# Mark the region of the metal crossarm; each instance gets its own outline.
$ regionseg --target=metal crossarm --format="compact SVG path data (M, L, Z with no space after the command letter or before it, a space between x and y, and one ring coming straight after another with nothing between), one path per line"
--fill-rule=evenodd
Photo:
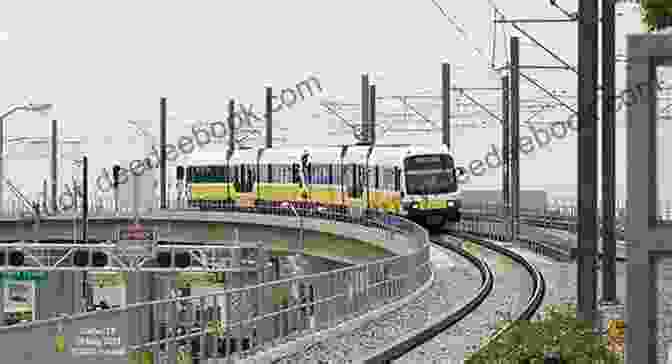
M125 254L125 250L117 244L111 242L95 244L49 243L16 242L14 243L0 244L0 255L9 258L12 252L19 252L26 258L18 265L14 265L7 258L0 267L0 271L110 271L114 272L131 271L156 272L219 272L256 271L256 262L242 259L239 265L234 265L231 255L231 250L245 248L258 248L259 243L241 243L237 245L192 244L158 245L156 251L170 254L171 258L170 265L166 267L156 266L156 255L141 257ZM94 266L90 260L94 253L102 253L108 258L108 263L103 266ZM85 266L77 266L72 259L75 253L82 252L90 258ZM174 257L179 254L188 254L188 266L184 267L177 266Z

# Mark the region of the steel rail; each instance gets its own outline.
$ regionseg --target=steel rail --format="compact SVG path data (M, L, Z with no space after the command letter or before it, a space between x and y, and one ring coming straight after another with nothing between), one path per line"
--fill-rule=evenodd
M363 361L364 364L385 364L390 363L423 344L429 341L438 335L456 324L479 307L492 292L494 285L494 276L487 263L483 259L479 258L462 248L440 240L434 239L430 239L431 243L450 250L465 258L477 268L481 275L482 284L478 292L468 303L449 315L422 329L417 333L407 338L403 338L389 346L379 351L375 354Z
M546 283L541 271L523 257L515 252L500 246L494 242L484 238L479 234L460 232L451 232L451 235L464 239L468 239L489 249L506 256L512 259L524 267L533 278L533 292L525 308L514 321L498 330L494 335L489 338L483 346L481 350L487 350L488 345L495 343L517 324L522 321L530 320L540 308L546 293ZM465 363L470 363L468 359Z

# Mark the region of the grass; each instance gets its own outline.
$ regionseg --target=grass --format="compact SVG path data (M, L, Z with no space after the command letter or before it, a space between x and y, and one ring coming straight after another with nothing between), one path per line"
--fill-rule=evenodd
M364 242L352 239L343 238L335 234L335 225L326 223L320 226L321 236L317 239L307 239L304 243L304 248L307 255L327 257L364 258L372 259L391 256L394 254L383 248L384 242L380 241L370 242ZM208 240L222 240L228 227L223 224L214 224L208 224ZM272 242L272 254L275 256L286 256L289 245L289 241L284 239L274 239Z
M312 239L304 241L304 250L307 255L327 257L362 258L380 258L393 255L390 252L378 246L369 243L356 240L343 238L329 233L323 233L320 239ZM272 243L272 250L274 255L287 255L289 241L281 239L275 239Z

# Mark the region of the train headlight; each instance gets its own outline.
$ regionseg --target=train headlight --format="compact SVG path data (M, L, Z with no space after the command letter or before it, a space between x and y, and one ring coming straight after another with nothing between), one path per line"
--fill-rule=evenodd
M453 201L447 201L447 206L449 207L453 207L455 206L455 202Z

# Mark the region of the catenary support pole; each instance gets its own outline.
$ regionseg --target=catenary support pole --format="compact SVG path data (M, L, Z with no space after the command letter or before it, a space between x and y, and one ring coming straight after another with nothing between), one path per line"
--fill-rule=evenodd
M161 96L160 103L160 189L161 209L167 209L167 193L166 189L167 185L166 176L166 167L166 144L167 135L166 131L167 127L167 111L166 98Z
M511 205L512 209L511 214L513 222L512 225L512 240L514 241L518 238L519 230L520 192L520 166L519 159L520 155L519 146L519 133L520 121L519 117L520 103L520 96L519 92L520 88L519 37L511 37L510 42L511 61L510 70L510 84L511 88L510 93L511 129L511 172Z
M266 127L266 148L272 148L272 139L273 135L272 133L273 123L273 119L272 115L273 111L272 106L273 97L272 92L272 87L266 87L266 103L265 107ZM257 182L270 182L272 179L272 165L267 163L267 170L266 174L267 178L267 181L262 181L257 175Z
M602 84L603 88L602 99L602 225L602 237L604 256L602 260L602 286L603 290L602 301L616 302L616 243L614 231L615 227L615 185L616 181L615 174L615 106L614 102L615 84L615 4L614 0L602 0L602 20L601 24L602 30Z
M89 206L88 185L88 160L87 156L83 156L82 165L82 170L83 176L82 180L83 185L82 187L83 191L82 202L82 218L83 222L82 229L82 239L83 243L88 243L88 210Z
M265 103L266 103L265 107L266 127L266 148L272 148L273 132L272 111L273 113L272 106L272 87L266 87L266 99Z
M594 0L580 0L578 16L579 25L578 34L578 58L579 78L577 94L579 106L578 125L578 204L577 297L577 318L594 324L596 311L596 270L595 258L597 239L597 152L597 133L596 122L598 58L598 2Z
M369 90L370 102L369 109L370 107L369 114L369 131L370 143L375 146L376 140L376 85L371 85Z
M441 71L442 75L441 80L442 78L442 144L446 145L450 149L451 145L450 144L450 63L443 63Z
M361 77L361 141L365 143L369 143L370 139L368 133L368 128L369 106L370 102L369 93L370 86L369 83L369 79L367 74L362 74Z
M56 214L58 207L58 162L58 120L52 120L51 129L51 180L50 203L50 208L53 213Z
M510 154L511 140L510 136L509 99L509 77L505 75L502 79L502 117L503 121L502 126L502 157L503 161L502 186L502 196L504 215L506 223L506 239L510 240L510 233L512 230L511 223L510 188Z

